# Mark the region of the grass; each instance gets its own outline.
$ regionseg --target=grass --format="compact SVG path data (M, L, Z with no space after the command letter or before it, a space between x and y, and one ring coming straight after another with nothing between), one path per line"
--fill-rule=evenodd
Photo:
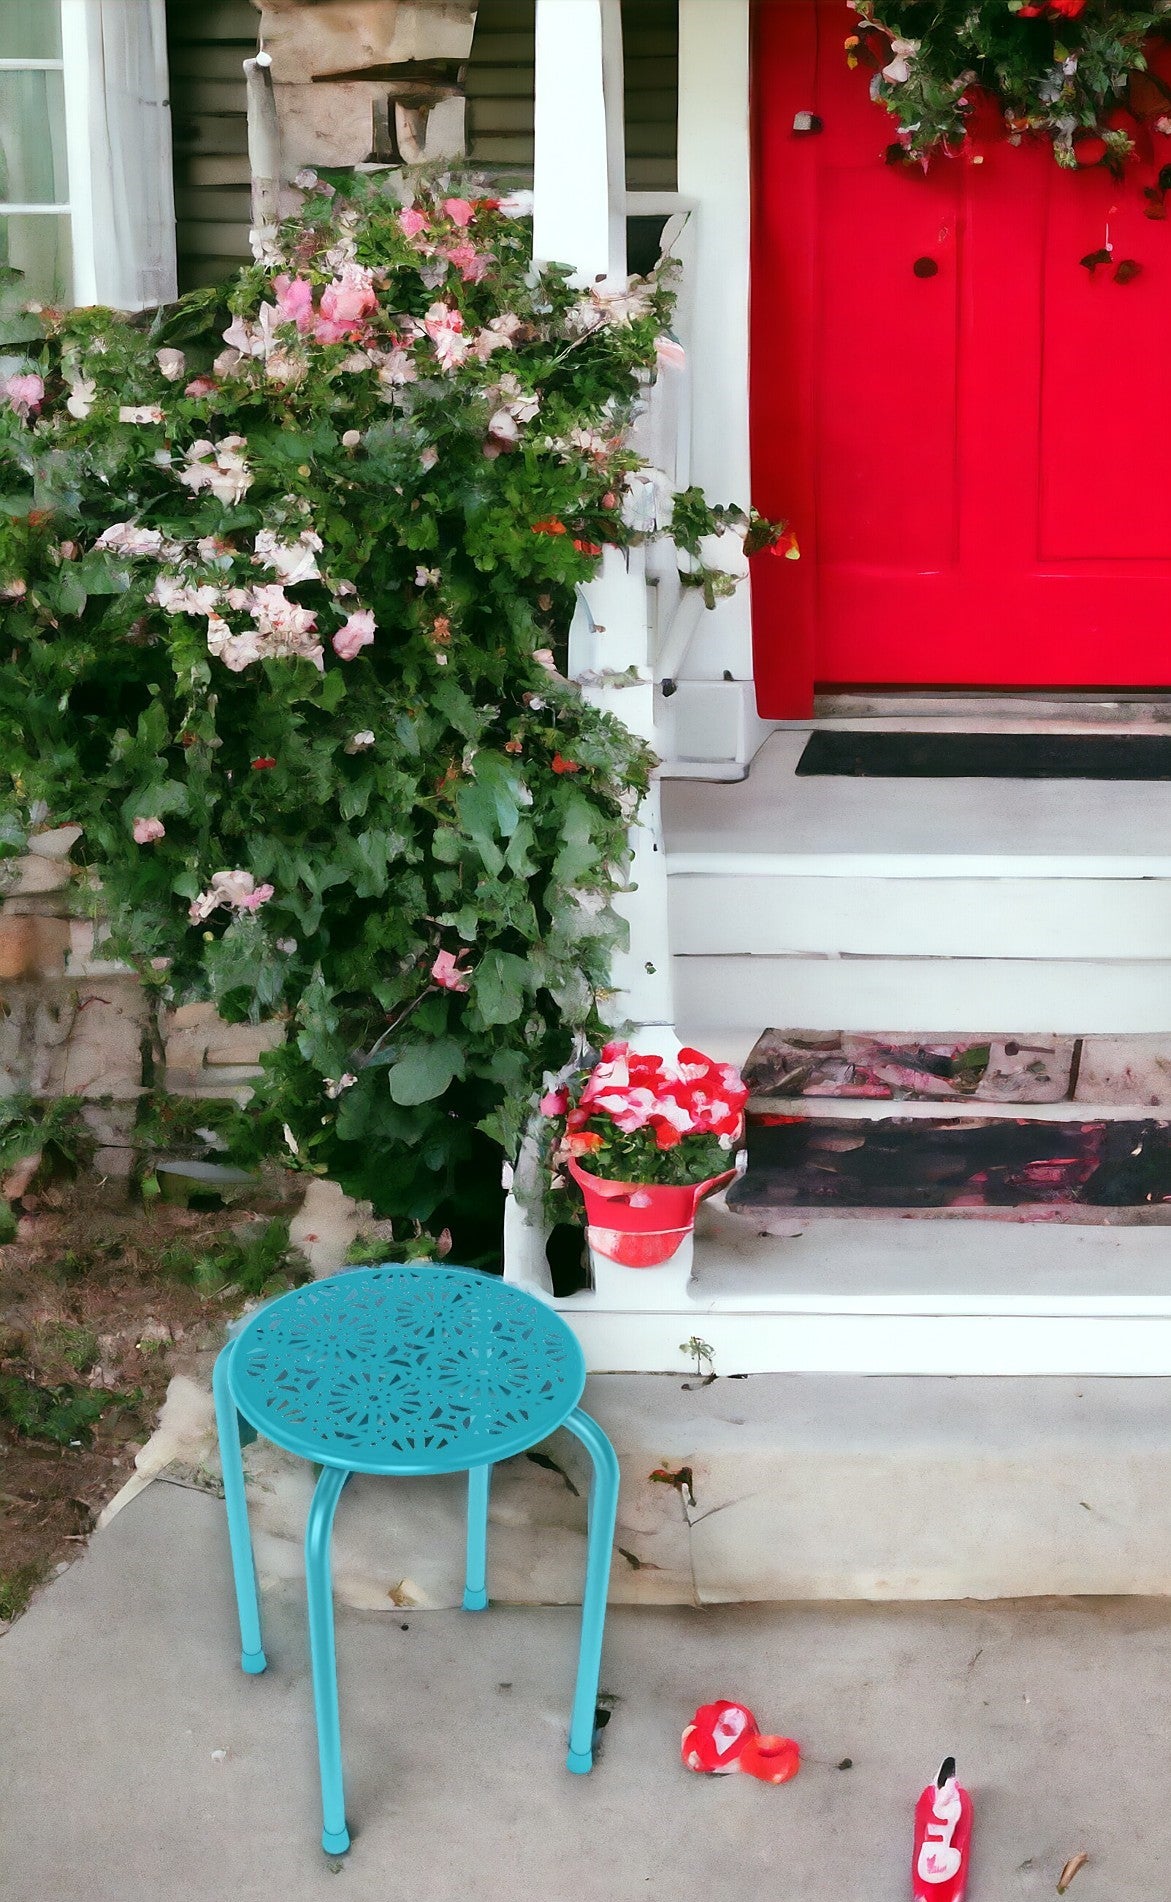
M47 1569L47 1562L31 1562L0 1572L0 1623L10 1623L24 1611L32 1594L43 1580Z
M228 1237L201 1253L179 1240L162 1249L158 1257L158 1269L162 1276L185 1283L206 1296L232 1288L247 1296L266 1295L307 1278L307 1267L290 1253L288 1222L274 1217L263 1224L257 1223L240 1235Z
M93 1428L107 1408L129 1403L131 1397L76 1387L67 1382L51 1388L17 1374L0 1374L0 1430L7 1429L23 1437L68 1446L75 1443L88 1444L92 1439Z
M40 1342L46 1354L62 1361L74 1372L80 1375L88 1374L97 1364L100 1357L100 1349L96 1332L88 1326L59 1321L49 1323L40 1330Z

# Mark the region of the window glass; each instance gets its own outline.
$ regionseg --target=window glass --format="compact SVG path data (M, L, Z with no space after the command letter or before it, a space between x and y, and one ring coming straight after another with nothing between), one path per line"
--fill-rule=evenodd
M64 204L68 196L65 156L63 75L58 71L17 71L0 69L0 203Z
M69 221L68 216L48 214L5 218L0 214L0 262L22 272L25 280L16 293L17 301L64 305L72 303L72 275Z
M62 50L59 0L0 0L0 59L21 59L60 58Z

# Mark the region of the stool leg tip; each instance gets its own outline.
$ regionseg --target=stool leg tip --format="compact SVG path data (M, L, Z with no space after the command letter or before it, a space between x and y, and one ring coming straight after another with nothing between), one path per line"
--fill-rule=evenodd
M264 1650L251 1653L242 1651L241 1658L241 1667L246 1674L257 1675L265 1672L267 1661Z
M570 1749L567 1756L567 1769L574 1774L588 1774L593 1768L593 1755L592 1750L583 1752Z
M475 1590L466 1589L463 1598L463 1610L475 1612L486 1610L489 1602L486 1589Z
M322 1849L328 1855L342 1855L350 1848L350 1838L348 1830L344 1826L340 1831L336 1832L325 1830L322 1835Z

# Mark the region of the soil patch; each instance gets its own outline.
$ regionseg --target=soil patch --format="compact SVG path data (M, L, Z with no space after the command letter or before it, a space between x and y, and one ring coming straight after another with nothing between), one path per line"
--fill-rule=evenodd
M172 1374L204 1375L223 1340L226 1321L242 1308L260 1272L275 1284L300 1277L282 1250L281 1203L253 1196L247 1205L202 1214L158 1202L148 1210L128 1204L124 1193L86 1179L26 1197L15 1241L0 1248L0 1630L23 1609L36 1586L82 1548L100 1510L131 1475L135 1454L152 1431Z

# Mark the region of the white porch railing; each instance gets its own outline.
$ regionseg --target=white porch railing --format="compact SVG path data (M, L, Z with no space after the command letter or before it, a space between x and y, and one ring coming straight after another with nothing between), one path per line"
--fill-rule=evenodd
M625 233L628 214L667 214L661 249L680 260L677 330L684 349L684 363L665 365L649 390L635 438L646 462L663 473L672 487L687 486L690 464L691 393L687 350L695 203L671 193L626 194L624 182L620 0L537 0L536 143L534 185L534 249L537 256L571 264L581 282L626 277ZM653 540L628 550L606 548L599 573L582 591L570 635L569 669L588 696L659 750L658 713L665 665L677 670L703 607L698 592L682 587L672 545ZM614 1016L626 1020L639 1047L667 1052L677 1049L667 902L667 873L657 776L631 833L630 889L616 902L629 927L629 947L614 960ZM551 1296L544 1227L528 1221L515 1197L510 1194L505 1229L506 1276ZM672 1282L685 1283L691 1267L690 1245L680 1253ZM535 1154L522 1157L522 1171L539 1167ZM600 1283L593 1298L607 1305ZM606 680L628 675L622 686Z

